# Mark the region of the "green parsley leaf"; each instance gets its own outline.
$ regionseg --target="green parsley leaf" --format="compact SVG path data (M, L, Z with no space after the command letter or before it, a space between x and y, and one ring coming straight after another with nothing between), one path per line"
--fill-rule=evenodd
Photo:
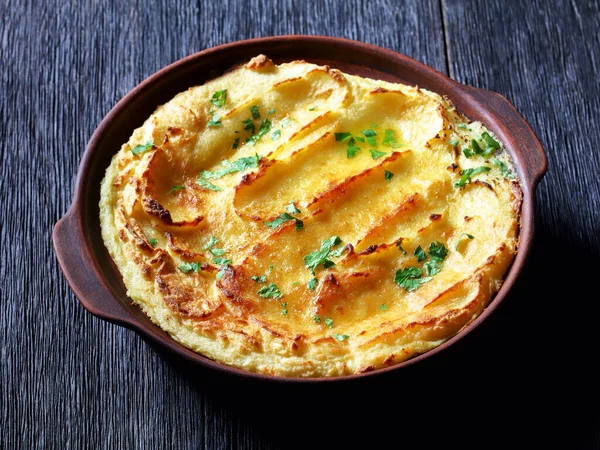
M391 172L387 170L384 170L384 174L386 182L389 182L394 176L395 175Z
M286 211L290 214L298 214L302 212L295 206L294 202L292 202L286 206Z
M225 266L216 274L216 278L217 280L221 280L223 277L225 273L225 270L226 266Z
M203 188L210 190L217 191L222 191L222 188L212 184L200 177L196 180L196 184L197 184Z
M209 251L212 255L217 256L222 256L227 252L223 249L213 248L210 248Z
M375 130L371 129L366 129L368 130L364 130L361 132L366 138L367 143L373 147L377 147L376 137L376 133Z
M353 135L349 132L336 132L334 134L336 141L341 142L345 141L351 138L352 136Z
M260 277L255 275L254 275L250 278L253 280L258 283L262 283L261 284L266 282L266 275L261 275Z
M393 130L388 129L384 131L384 135L383 144L386 145L390 146L392 148L398 148L403 146L403 144L396 143L395 139L394 132Z
M325 317L324 320L325 325L329 328L332 328L333 326L333 320L331 318Z
M269 274L273 271L274 267L273 265L270 265L266 273Z
M270 116L271 115L276 113L276 110L273 108L272 108L267 112Z
M158 241L156 238L151 238L150 237L149 242L152 247L155 247L157 245Z
M282 309L283 307L282 314L283 315L287 316L288 315L288 311L287 304L288 303L285 302L281 303Z
M216 114L214 114L209 122L207 122L207 127L218 127L222 126L221 117L220 115Z
M315 111L317 108L317 106L311 106L313 107L309 107L308 110L311 111Z
M219 242L219 239L213 236L211 236L208 242L203 248L204 250L212 248L215 245Z
M472 138L471 142L471 146L475 154L479 155L483 153L483 151L476 140Z
M281 134L281 130L278 129L272 133L271 138L272 141L276 141L280 138Z
M307 286L309 290L314 290L318 284L318 282L317 278L313 278L308 282Z
M367 142L366 141L364 137L360 136L356 136L352 139L355 139L360 142L363 143Z
M169 193L175 192L176 191L185 189L185 186L181 185L174 185L169 191Z
M421 262L427 258L427 256L421 246L419 245L416 249L414 253L414 254L417 258L417 262Z
M131 149L131 152L135 155L139 155L150 149L154 146L152 141L150 141L145 144L141 145L138 145Z
M321 319L319 315L314 315L313 320L316 323L321 323Z
M301 283L297 281L293 282L292 281L291 285L294 286L300 285Z
M225 90L216 91L213 95L211 99L211 103L218 107L220 107L224 105L227 99L227 89L223 89Z
M299 231L303 229L303 221L294 217L287 213L283 213L272 221L268 222L269 221L263 222L264 224L271 228L276 228L282 224L288 221L295 220L296 222L296 230Z
M385 304L381 304L379 308L380 310L385 311L387 310L387 305Z
M336 333L332 334L332 335L334 339L340 342L345 340L349 338L351 336L344 334L334 334Z
M476 237L466 232L461 234L456 242L455 246L455 250L458 250L459 245L463 239L463 237L465 237L471 240L475 238Z
M255 125L252 118L250 118L243 121L242 122L244 126L244 130L246 131L250 131L252 135L253 134L254 134L256 130Z
M473 151L469 148L463 148L463 154L464 154L466 158L470 158L474 155Z
M382 156L387 155L385 154L387 153L372 149L369 149L370 152L373 160L375 160L381 157Z
M396 284L397 284L405 289L409 292L416 290L421 284L420 279L422 275L422 270L419 268L413 266L409 266L404 269L401 269L396 272L394 280Z
M226 258L216 257L218 258L213 258L213 263L219 265L227 266L232 263L232 260Z
M254 135L248 138L247 139L246 141L248 145L254 145L258 140L269 132L271 128L272 124L270 120L269 119L265 119L261 124L257 134Z
M235 138L232 144L232 149L237 149L239 146L240 138L239 136Z
M283 297L283 295L280 291L278 287L273 283L271 283L267 286L262 286L257 293L259 295L263 298L273 298L278 299L282 297Z
M353 145L349 145L347 148L347 158L353 158L359 151L360 153L361 148Z
M402 247L402 239L401 239L396 242L396 245L401 252L405 255L407 254L406 250Z
M459 124L457 124L457 128L462 129L469 129L467 124L461 123Z
M253 105L255 106L250 107L250 111L253 118L256 119L260 119L259 106L257 105Z
M316 268L322 264L325 269L330 268L335 266L335 263L329 259L328 260L332 248L340 244L342 240L337 236L333 236L328 239L323 241L319 250L314 251L304 257L304 262L306 267L311 270L311 272L314 276Z
M483 132L481 136L482 138L486 143L488 147L493 149L496 150L500 149L500 144L487 132Z
M514 179L515 175L511 172L507 165L502 161L494 158L490 161L496 166L499 167L503 176L508 179Z
M203 179L207 180L212 179L218 179L228 174L239 172L249 169L258 167L258 164L260 160L260 156L257 154L254 155L256 156L244 157L232 162L225 160L220 163L224 168L213 172L207 171L206 170L202 171L200 175Z
M442 262L446 257L448 255L448 251L444 244L437 241L431 243L428 250L429 257L433 260Z
M184 263L179 266L178 267L179 270L186 274L193 270L194 273L198 273L200 269L200 264L196 262L191 262L193 263Z
M459 143L459 141L455 139L452 139L448 141L448 144L454 147L456 147Z
M481 167L472 168L461 171L461 176L460 180L454 183L454 187L461 188L467 184L471 182L471 178L475 175L482 173L491 171L490 167L484 166L479 166Z
M443 266L441 261L437 260L431 260L426 262L423 266L425 270L428 277L431 277L435 275L441 271L442 267Z
M281 122L281 126L284 128L290 127L292 119L285 117Z

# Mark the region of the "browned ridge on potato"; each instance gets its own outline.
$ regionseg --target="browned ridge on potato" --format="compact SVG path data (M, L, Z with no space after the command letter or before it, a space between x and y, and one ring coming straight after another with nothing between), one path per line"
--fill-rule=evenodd
M509 158L499 141L480 123L469 123L448 100L424 89L351 76L329 67L297 61L277 66L262 54L225 75L184 92L156 110L114 157L102 184L100 214L104 242L121 273L129 296L153 321L184 346L221 363L264 374L305 377L348 375L391 366L434 348L459 332L479 315L497 292L516 253L521 193Z

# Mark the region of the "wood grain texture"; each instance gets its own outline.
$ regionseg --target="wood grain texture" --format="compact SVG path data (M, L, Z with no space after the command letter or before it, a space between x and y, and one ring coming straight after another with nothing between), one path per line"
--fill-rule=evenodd
M422 446L520 447L525 441L549 448L600 449L598 370L593 364L600 342L596 320L600 311L596 282L600 252L600 158L598 133L600 38L598 3L585 1L525 2L436 0L424 1L255 0L187 3L182 1L80 2L11 0L0 3L0 200L0 399L0 448L242 448L247 449L341 447L367 443L369 448L418 442ZM141 80L181 57L218 44L252 37L297 33L336 36L365 41L407 54L463 82L505 94L534 126L548 153L551 169L539 189L538 237L530 264L513 295L482 329L418 369L370 383L303 389L223 382L188 370L161 356L133 332L101 321L87 313L74 298L56 264L51 244L51 228L69 207L78 161L95 127L115 103Z

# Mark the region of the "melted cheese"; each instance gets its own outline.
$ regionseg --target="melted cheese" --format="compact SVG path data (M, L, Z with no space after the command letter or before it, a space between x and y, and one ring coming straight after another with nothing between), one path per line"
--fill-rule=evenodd
M476 139L485 150L484 125L467 122L447 100L434 93L403 85L366 79L300 61L277 66L262 55L223 76L181 93L153 113L114 157L101 186L100 217L104 242L122 275L130 297L157 324L183 345L223 364L265 374L305 377L348 375L393 365L436 347L460 331L483 311L499 288L516 251L520 192L515 177L505 177L512 167L503 149L493 150L496 165L477 155L467 159L460 150ZM411 266L422 271L415 290L396 284L395 275ZM341 243L323 251L321 262L312 272L304 259L336 235ZM455 188L463 170L482 166L490 168ZM431 244L445 246L448 255L436 264L428 252ZM214 94L226 89L225 103L210 102ZM414 255L419 246L426 252L424 262ZM428 263L440 270L429 278Z

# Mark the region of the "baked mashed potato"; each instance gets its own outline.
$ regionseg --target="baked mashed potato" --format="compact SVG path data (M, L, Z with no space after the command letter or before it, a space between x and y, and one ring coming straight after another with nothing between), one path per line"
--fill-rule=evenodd
M299 377L329 377L360 373L388 367L433 349L459 332L483 311L500 287L517 250L521 193L512 164L498 139L479 122L469 123L446 98L420 88L351 76L337 70L300 61L277 65L263 55L201 86L190 88L157 109L113 158L101 186L100 217L104 242L123 278L131 299L157 324L181 344L220 363L263 374Z

